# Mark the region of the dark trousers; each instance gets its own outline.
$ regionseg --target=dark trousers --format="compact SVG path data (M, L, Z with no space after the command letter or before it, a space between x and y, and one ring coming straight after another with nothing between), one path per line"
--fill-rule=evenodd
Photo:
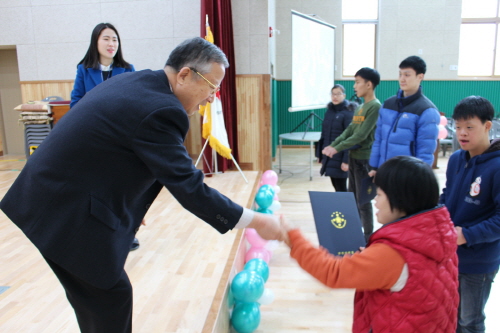
M347 178L338 178L330 177L331 179L332 184L336 192L347 192Z
M354 193L358 207L358 209L363 227L365 238L367 241L369 237L373 232L373 210L371 202L366 203L360 206L358 203L360 198L362 181L364 178L368 178L369 167L368 160L354 159L349 154L349 171L348 175L349 181L349 191Z
M128 333L132 332L132 309L133 303L132 286L125 271L123 270L122 276L115 286L106 290L100 289L93 286L73 275L46 257L45 259L65 289L68 300L74 309L81 332L86 333Z

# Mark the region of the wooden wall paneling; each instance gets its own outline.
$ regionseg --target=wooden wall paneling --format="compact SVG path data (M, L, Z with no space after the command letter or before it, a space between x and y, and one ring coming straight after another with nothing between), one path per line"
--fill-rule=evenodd
M236 81L238 116L238 126L239 158L239 164L251 164L254 170L258 170L263 171L271 168L271 124L270 101L270 75L236 75Z
M49 96L59 96L66 100L70 100L71 96L71 92L73 88L73 80L59 80L55 81L20 81L23 103L30 101L38 101L43 99Z
M260 168L257 170L264 171L272 169L271 129L271 106L270 83L270 75L262 75L261 83L260 100L259 106L260 134L260 152L259 156L260 162Z
M247 169L258 170L266 170L271 168L271 144L270 83L270 75L236 75L238 123L239 159L238 163ZM23 103L33 100L41 100L49 96L60 96L66 100L70 100L74 80L61 80L57 81L20 81ZM201 135L201 116L193 115L190 119L190 130L186 138L186 147L191 156L196 159L202 150Z
M188 132L186 137L185 144L187 150L192 159L196 161L196 160L201 152L202 147L202 143L201 126L202 118L199 113L196 113L189 118L190 122L190 128Z
M66 100L70 100L74 82L73 80L62 80L58 81L21 81L20 83L22 95L22 102L25 103L29 101L38 101L50 96L59 96ZM199 156L202 147L201 138L201 116L197 114L190 117L190 129L187 135L185 145L191 157L195 159Z

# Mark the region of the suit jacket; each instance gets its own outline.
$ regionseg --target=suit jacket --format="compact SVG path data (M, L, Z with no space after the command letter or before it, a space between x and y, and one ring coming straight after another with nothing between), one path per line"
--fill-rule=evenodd
M97 85L103 82L102 73L101 69L86 68L81 64L77 66L77 72L76 77L74 83L74 87L71 93L71 99L70 108L72 108L83 96ZM127 69L119 67L112 67L112 77L125 72L133 72L136 70L132 64L130 68Z
M0 207L45 256L75 275L97 287L106 289L112 287L119 279L133 239L145 214L163 186L167 188L183 207L222 233L232 229L240 219L243 208L203 183L204 174L196 169L183 144L189 125L189 119L179 100L172 94L165 71L144 70L120 75L99 85L66 114L30 158L20 174L0 203Z

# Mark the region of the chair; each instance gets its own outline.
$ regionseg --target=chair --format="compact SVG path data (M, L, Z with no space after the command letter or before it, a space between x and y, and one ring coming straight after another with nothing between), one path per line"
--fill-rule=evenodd
M25 124L25 152L27 160L30 156L49 134L51 130L51 124Z
M490 131L490 140L500 138L500 119L493 119L492 124L493 125L491 130Z
M439 142L441 149L443 152L443 156L446 156L446 152L449 146L450 147L452 148L452 152L459 148L455 149L454 140L456 141L456 137L453 123L454 123L452 119L448 119L448 124L444 127L446 128L448 132L448 136L444 139L440 139Z

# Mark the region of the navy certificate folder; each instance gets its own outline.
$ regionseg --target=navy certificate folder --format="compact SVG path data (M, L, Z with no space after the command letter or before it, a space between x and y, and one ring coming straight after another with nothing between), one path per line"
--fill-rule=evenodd
M325 248L332 254L342 256L346 254L352 254L359 250L359 247L367 245L366 244L358 211L353 192L327 192L309 191L310 198L315 222L320 245Z
M361 180L361 192L359 198L359 205L361 206L371 201L376 195L376 191L377 187L376 186L373 182L373 177L368 177Z

